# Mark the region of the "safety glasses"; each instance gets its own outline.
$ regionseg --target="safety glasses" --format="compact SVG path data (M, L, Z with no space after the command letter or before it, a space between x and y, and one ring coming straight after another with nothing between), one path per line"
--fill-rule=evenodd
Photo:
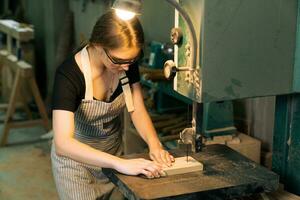
M107 56L113 64L119 64L117 65L128 64L130 65L136 62L142 58L144 56L143 51L142 49L137 56L133 59L126 60L117 58L114 57L109 54L107 49L104 49L104 51Z

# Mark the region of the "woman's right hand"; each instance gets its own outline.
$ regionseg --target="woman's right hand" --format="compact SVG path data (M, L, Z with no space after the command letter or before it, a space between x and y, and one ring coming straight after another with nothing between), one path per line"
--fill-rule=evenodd
M139 159L120 159L120 162L118 162L116 167L115 168L118 172L129 175L137 175L142 174L146 176L148 178L152 178L157 177L157 178L164 175L164 173L161 165L152 161L141 158L137 158Z

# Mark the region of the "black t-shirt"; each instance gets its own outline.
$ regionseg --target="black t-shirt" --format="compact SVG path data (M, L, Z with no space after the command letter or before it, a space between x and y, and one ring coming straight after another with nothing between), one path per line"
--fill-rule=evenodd
M56 70L54 84L52 100L52 110L65 110L75 112L80 104L82 99L84 99L85 95L85 81L84 76L75 60L74 54L72 55L64 61ZM125 72L129 80L129 84L137 83L140 79L138 65L137 63L130 65L128 71ZM119 81L119 85L110 98L110 102L114 100L118 95L122 93L122 87Z

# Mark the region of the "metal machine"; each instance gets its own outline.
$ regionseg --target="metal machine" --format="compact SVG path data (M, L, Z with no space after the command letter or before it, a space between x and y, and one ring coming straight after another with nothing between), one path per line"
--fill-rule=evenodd
M213 145L201 149L203 132L202 122L199 117L203 114L203 109L199 109L199 104L262 96L283 95L300 92L300 70L299 65L294 65L296 46L296 38L298 6L297 0L286 1L260 0L234 0L230 1L210 0L179 0L181 18L177 12L175 19L175 27L172 31L171 38L175 45L175 62L169 61L165 63L165 75L170 79L174 78L174 90L194 101L192 127L185 129L181 134L181 142L192 145L192 156L203 162L205 169L203 173L195 173L155 180L145 180L139 177L130 177L116 173L108 169L104 169L104 173L114 182L129 199L168 198L182 199L186 198L193 199L223 199L255 193L275 190L278 186L278 176L274 173L263 168L223 146ZM285 173L286 165L278 157L283 156L278 153L276 161L280 162L277 171ZM288 112L288 108L299 108L298 103L289 107L284 107L281 112ZM178 150L173 154L180 155L186 153ZM279 143L285 142L284 138L280 137ZM176 1L166 0L173 5ZM137 155L147 157L147 154ZM165 190L160 189L165 186Z
M251 1L185 0L179 0L181 6L188 11L196 30L199 50L197 57L197 66L199 73L191 73L179 69L186 66L189 58L189 40L186 25L181 18L177 18L176 23L181 30L183 36L181 45L177 47L177 58L175 62L177 66L177 74L174 81L174 90L183 95L203 104L220 101L265 96L276 95L276 111L274 133L273 156L273 170L279 174L288 191L300 194L299 182L299 154L300 150L299 139L300 81L299 48L299 17L300 5L298 0L286 1L263 1L255 0ZM198 119L196 133L205 136L205 132L201 126L202 122ZM196 84L190 77L199 76L200 84ZM196 116L201 116L203 111L198 109Z
M180 0L180 5L188 12L196 32L198 52L196 56L196 66L191 66L192 55L191 50L192 48L189 31L186 24L178 14L175 19L175 26L180 28L177 28L172 31L172 36L175 37L176 48L175 53L175 63L167 62L165 66L167 70L166 74L170 77L174 77L174 90L198 103L202 103L224 101L245 98L293 93L294 92L299 92L300 88L296 78L299 77L299 69L295 68L294 61L296 38L297 16L297 0L286 2L263 1L256 0L252 1L184 0ZM193 138L197 141L197 135L203 135L202 122L195 119L196 123L196 134L191 131L184 131L183 138L192 138L185 135L187 134L194 134ZM194 118L202 115L197 107L194 111ZM192 150L197 151L200 147L195 146ZM185 142L191 143L191 140Z

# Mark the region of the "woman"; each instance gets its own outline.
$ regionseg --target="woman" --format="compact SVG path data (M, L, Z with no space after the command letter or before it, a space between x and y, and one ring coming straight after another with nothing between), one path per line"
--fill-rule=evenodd
M88 45L66 60L56 71L53 100L53 119L54 141L51 154L53 172L60 199L82 199L86 200L100 198L107 198L113 189L113 185L101 172L101 168L111 168L128 175L134 175L143 174L149 178L160 177L163 164L170 166L174 159L168 152L163 149L143 102L138 69L136 62L140 56L144 41L142 28L137 18L130 21L123 21L117 18L114 11L109 11L97 21L93 29ZM124 97L118 75L125 71L128 77L135 109L130 114L137 131L149 146L150 157L153 161L142 159L124 159L119 157L122 153L122 139L120 127L120 114L125 106Z

